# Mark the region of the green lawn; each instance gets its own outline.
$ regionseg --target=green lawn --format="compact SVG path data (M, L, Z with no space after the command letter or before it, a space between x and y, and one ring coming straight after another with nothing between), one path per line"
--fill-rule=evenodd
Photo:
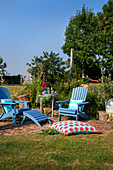
M65 136L60 134L56 135L42 135L38 134L36 135L30 135L26 136L22 135L12 136L0 136L0 169L20 169L42 169L46 170L60 169L64 170L65 169L104 169L108 170L109 169L113 169L113 135L110 135L104 136L101 134L73 135L69 136Z

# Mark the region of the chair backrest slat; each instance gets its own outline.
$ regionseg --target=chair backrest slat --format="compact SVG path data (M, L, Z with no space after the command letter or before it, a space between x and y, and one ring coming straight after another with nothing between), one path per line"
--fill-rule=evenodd
M11 99L10 96L8 89L4 87L0 87L0 100L3 99ZM3 108L4 113L6 113L5 108L7 106L2 105L2 110Z
M83 87L75 87L77 88L73 88L71 99L76 100L84 100L85 102L87 94L88 91L89 90Z
M8 89L4 87L0 87L0 99L11 99L10 96Z

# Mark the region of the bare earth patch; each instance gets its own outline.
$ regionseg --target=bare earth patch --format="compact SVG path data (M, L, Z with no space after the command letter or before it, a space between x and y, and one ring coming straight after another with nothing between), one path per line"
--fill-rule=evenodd
M7 120L0 121L0 135L16 135L20 134L25 135L29 135L34 134L41 133L41 130L44 129L48 129L50 124L47 124L49 123L45 121L41 122L42 127L40 127L32 121L31 120L25 121L23 125L20 124L22 119L23 118L19 118L16 125L12 124L12 120L9 119ZM99 129L103 136L104 135L113 134L113 122L105 122L97 120L87 120L89 121L84 121L95 127ZM52 122L53 123L58 122L58 117L52 117L54 118L49 117L49 118ZM63 121L63 118L62 119Z

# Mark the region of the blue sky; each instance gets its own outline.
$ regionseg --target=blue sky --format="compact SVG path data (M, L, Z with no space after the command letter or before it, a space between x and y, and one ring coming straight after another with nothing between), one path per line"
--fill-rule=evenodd
M108 0L0 0L0 55L7 64L7 70L11 75L15 75L20 74L25 75L27 67L26 64L27 62L30 63L34 56L39 56L43 55L43 51L51 52L52 51L56 53L60 53L59 57L60 55L65 61L68 57L62 53L61 47L63 46L65 38L64 34L69 22L71 16L76 16L76 11L82 9L83 4L89 8L93 8L95 13L102 11L103 4L107 4Z

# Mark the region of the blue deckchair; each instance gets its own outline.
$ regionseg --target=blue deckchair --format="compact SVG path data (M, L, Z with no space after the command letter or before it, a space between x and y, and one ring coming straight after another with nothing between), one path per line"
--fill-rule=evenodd
M30 101L12 101L10 97L10 95L8 89L4 87L0 87L0 105L2 106L3 112L0 116L0 120L4 119L9 117L13 119L13 124L16 124L16 117L22 115L24 115L21 125L23 123L26 117L31 119L32 120L36 123L37 123L37 125L41 126L38 121L46 120L47 119L49 123L51 123L50 120L48 120L47 116L46 116L42 113L36 110L30 110L29 106L28 108L28 103L32 102ZM20 103L23 103L24 104L24 108L18 109L16 109L15 105Z
M61 120L61 116L63 115L76 117L76 119L77 121L79 116L80 116L86 119L89 119L89 116L84 113L86 112L83 112L84 105L89 103L90 102L85 102L88 90L89 89L87 89L83 87L75 87L77 88L73 88L71 99L66 101L56 101L57 104L58 102L59 108L59 121ZM66 104L64 103L69 103L69 107L67 108L62 108L62 104Z

